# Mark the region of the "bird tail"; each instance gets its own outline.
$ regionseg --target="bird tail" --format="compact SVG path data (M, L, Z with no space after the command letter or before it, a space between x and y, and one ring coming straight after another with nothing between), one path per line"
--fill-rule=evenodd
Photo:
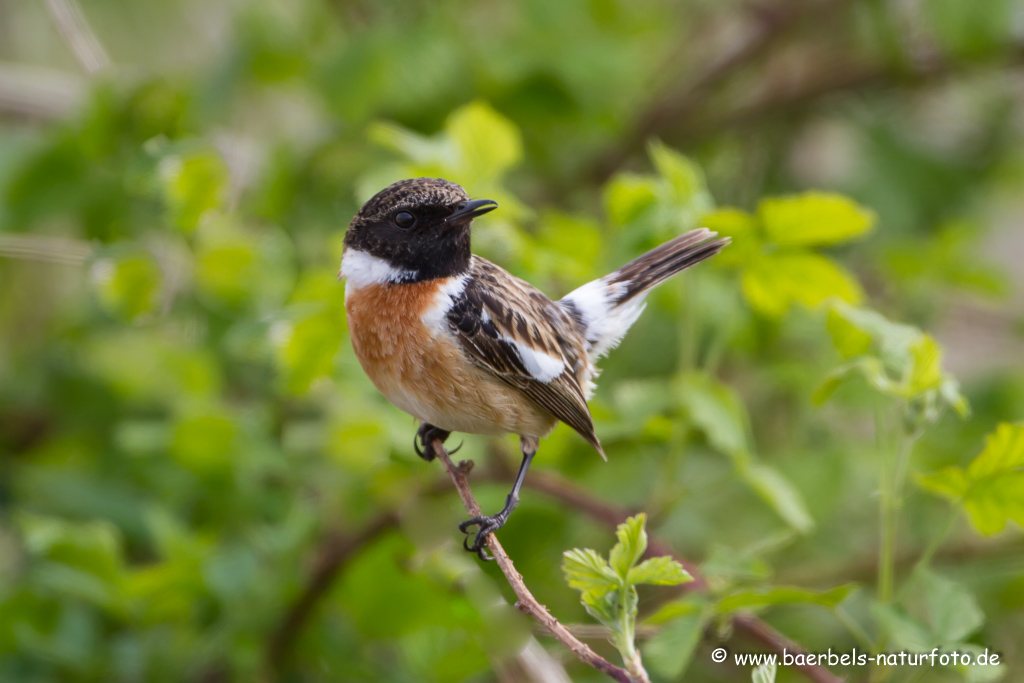
M716 254L729 244L729 238L715 239L718 234L700 227L665 243L631 261L609 275L581 286L558 302L576 320L588 343L588 354L592 360L599 358L617 345L644 309L644 299L651 289L679 272Z

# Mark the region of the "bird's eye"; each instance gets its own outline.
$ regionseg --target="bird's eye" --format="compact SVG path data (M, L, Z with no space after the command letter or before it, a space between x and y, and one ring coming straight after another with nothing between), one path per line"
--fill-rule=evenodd
M406 211L403 211L398 213L394 216L393 221L398 228L405 230L411 228L415 224L416 220L414 215Z

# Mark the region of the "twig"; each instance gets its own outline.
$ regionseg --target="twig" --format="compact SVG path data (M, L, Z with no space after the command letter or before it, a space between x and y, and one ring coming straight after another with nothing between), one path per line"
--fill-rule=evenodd
M294 643L297 639L317 603L328 590L336 577L348 562L366 545L387 531L397 526L398 518L397 513L389 511L379 515L359 531L353 534L333 534L323 544L307 585L299 597L292 605L269 640L267 660L270 671L280 672Z
M548 632L582 662L607 675L620 683L633 683L634 680L626 670L614 665L600 656L578 639L540 604L528 589L495 535L491 534L487 538L487 545L498 566L504 575L518 598L517 607L545 627ZM458 466L454 465L440 440L434 440L433 445L438 458L448 473L470 515L476 516L481 514L481 510L468 485L465 474L468 463L463 462Z
M111 60L89 24L76 0L46 0L46 7L59 32L83 69L90 74L109 65Z

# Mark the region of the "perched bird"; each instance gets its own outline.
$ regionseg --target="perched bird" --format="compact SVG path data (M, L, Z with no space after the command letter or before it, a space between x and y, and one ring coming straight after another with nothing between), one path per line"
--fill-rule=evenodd
M517 503L520 489L541 438L547 436L560 420L568 424L604 457L586 402L595 388L596 361L617 344L642 312L647 291L675 274L719 252L729 242L706 229L693 230L659 246L608 275L580 287L557 302L495 264L471 253L470 228L473 219L498 208L496 202L484 199L470 200L462 186L442 179L418 178L396 182L372 197L353 218L345 236L340 276L346 278L345 302L351 339L356 355L371 381L392 403L421 421L414 447L428 461L435 457L433 440L445 440L453 431L490 435L513 433L519 435L523 459L503 509L493 516L477 516L461 524L465 548L488 560L485 545L487 536L503 526Z

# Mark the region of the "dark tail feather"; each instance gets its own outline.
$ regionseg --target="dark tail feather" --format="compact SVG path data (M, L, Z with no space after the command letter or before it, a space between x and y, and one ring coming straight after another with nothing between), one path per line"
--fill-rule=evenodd
M665 243L626 264L613 273L606 277L606 282L625 285L625 289L615 294L614 305L620 305L644 293L678 273L718 253L731 242L729 238L715 239L717 234L705 228L700 228L689 232Z

